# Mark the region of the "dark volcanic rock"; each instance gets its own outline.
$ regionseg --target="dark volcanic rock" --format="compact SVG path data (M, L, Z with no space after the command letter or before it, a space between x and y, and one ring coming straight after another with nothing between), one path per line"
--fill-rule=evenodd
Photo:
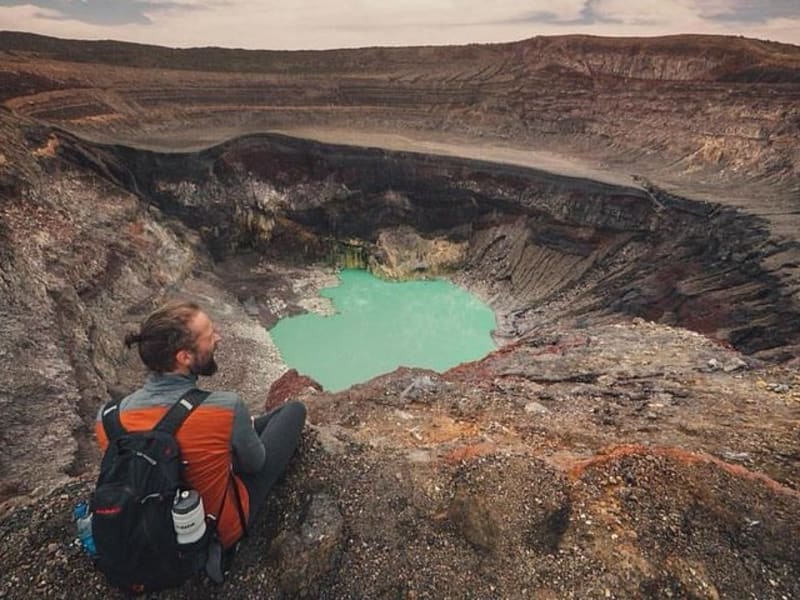
M463 488L457 488L453 499L448 511L448 517L457 531L471 544L477 548L488 551L495 551L500 545L500 532L497 524L498 518L494 513L493 505L482 495L472 494Z
M283 531L272 543L273 551L276 555L280 586L283 592L292 597L320 597L324 591L324 583L333 576L345 542L343 538L343 518L333 498L325 494L318 494L310 498L308 506L305 510L303 520L296 531Z

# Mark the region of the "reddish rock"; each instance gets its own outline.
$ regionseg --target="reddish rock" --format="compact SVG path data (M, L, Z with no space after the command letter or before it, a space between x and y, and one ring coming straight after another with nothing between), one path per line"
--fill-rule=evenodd
M290 369L271 385L264 407L266 412L284 403L304 390L309 387L322 392L322 386L314 380L304 375L299 374L296 369Z

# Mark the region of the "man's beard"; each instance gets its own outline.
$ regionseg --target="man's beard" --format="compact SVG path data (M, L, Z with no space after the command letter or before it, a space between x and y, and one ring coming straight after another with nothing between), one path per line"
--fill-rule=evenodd
M194 375L211 377L219 370L212 351L212 353L203 358L205 360L195 360L192 365L191 371Z

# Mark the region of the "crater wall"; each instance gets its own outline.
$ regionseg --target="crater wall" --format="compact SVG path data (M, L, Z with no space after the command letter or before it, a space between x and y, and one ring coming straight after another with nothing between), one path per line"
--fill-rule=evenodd
M692 329L751 354L774 359L789 359L800 340L800 321L795 297L798 243L772 240L766 221L719 204L688 200L646 184L644 188L618 186L511 166L460 159L322 144L278 135L247 136L196 154L157 153L116 146L75 145L72 161L97 169L198 232L217 260L252 250L283 259L326 261L340 243L359 248L365 262L385 266L388 239L380 233L409 229L426 239L466 244L462 262L449 266L493 301L502 318L498 336L515 339L546 322L565 319L575 323L636 316ZM417 256L419 275L430 270L428 250Z
M299 287L321 286L295 277L308 262L348 261L400 277L447 272L491 302L501 317L502 349L442 374L404 368L338 394L325 393L288 372L281 382L308 405L311 424L288 476L240 553L226 588L210 590L200 581L164 597L239 595L277 598L315 596L475 597L798 597L798 526L797 353L797 48L748 40L690 37L658 40L538 39L508 45L305 53L254 53L208 49L180 51L106 42L84 44L2 33L0 40L0 353L4 366L0 469L0 597L107 597L108 590L73 544L69 505L89 492L99 458L90 431L98 404L137 386L144 375L136 357L119 343L125 331L168 296L197 298L224 329L219 374L204 386L234 389L260 412L277 363L258 319L285 311ZM601 169L623 165L622 175L598 181L495 162L386 149L391 138L410 148L454 148L430 140L458 135L471 142L471 157L521 156L537 146L594 158ZM273 135L238 135L281 125L345 140L339 125L355 132L352 147ZM249 269L246 290L261 290L258 301L244 295L226 270Z
M469 145L494 143L513 147L556 150L679 187L691 195L709 185L769 213L762 201L776 202L800 184L796 140L799 129L800 51L796 46L745 39L705 36L677 36L649 39L608 39L579 36L539 37L514 43L454 47L384 48L314 52L241 51L216 49L179 50L113 42L77 42L3 31L0 35L0 74L7 108L99 140L171 149L212 145L230 137L263 130L344 128L349 131L393 133L425 140L456 140ZM742 197L742 185L756 180L763 198ZM797 209L782 205L782 213Z

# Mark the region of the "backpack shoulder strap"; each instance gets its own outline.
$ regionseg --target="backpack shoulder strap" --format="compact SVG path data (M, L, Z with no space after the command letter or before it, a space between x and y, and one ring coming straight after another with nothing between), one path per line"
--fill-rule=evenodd
M209 396L210 392L200 390L193 388L185 394L173 405L156 425L153 429L168 433L174 436L189 414Z
M110 443L119 437L127 433L120 420L119 400L112 400L105 405L102 412L102 423L107 437Z

